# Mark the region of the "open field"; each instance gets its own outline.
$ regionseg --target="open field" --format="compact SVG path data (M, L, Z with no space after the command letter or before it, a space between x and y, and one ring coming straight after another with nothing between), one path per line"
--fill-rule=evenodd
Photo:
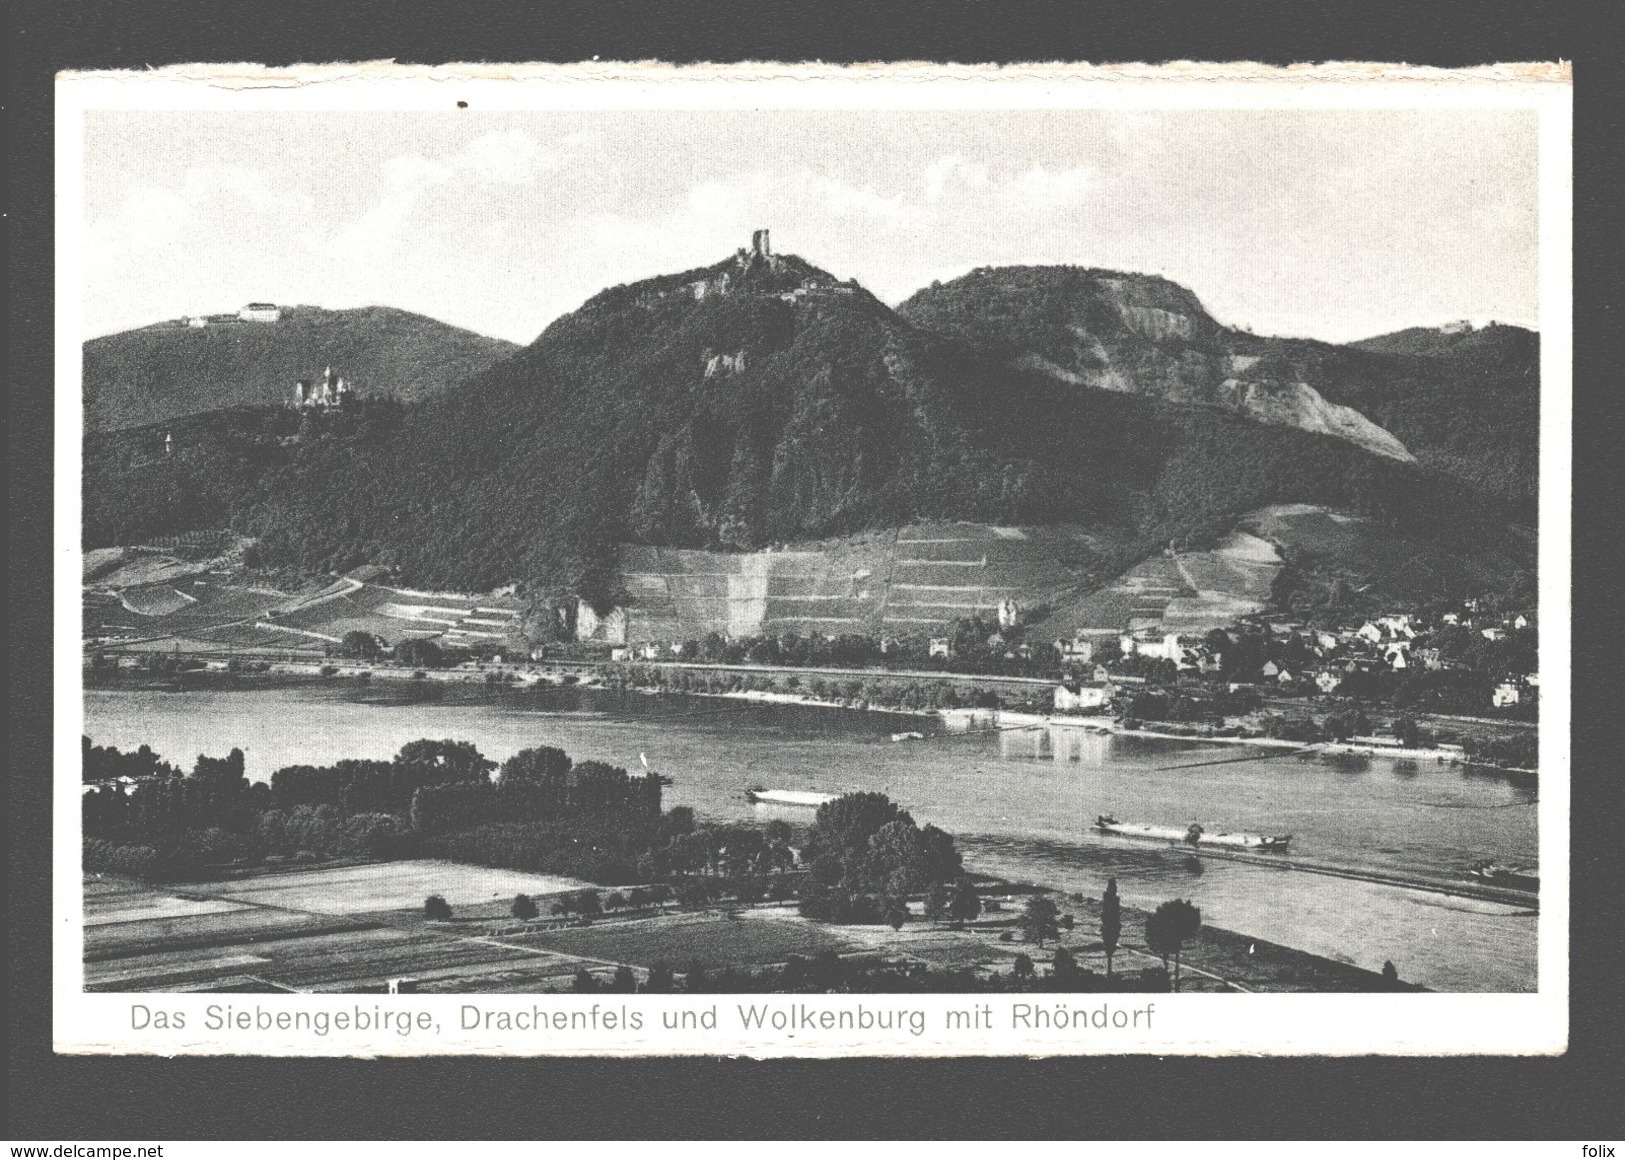
M517 893L544 896L591 887L589 883L574 879L425 859L281 872L208 884L208 893L244 903L334 915L354 915L411 908L419 910L428 895L440 895L454 908L497 900L510 902Z
M925 920L917 902L905 927L814 924L788 905L729 908L606 919L585 927L513 923L502 900L521 890L541 896L579 885L570 880L424 861L329 867L174 887L151 887L108 879L86 878L85 986L96 991L238 991L377 992L396 979L411 979L422 993L518 993L569 990L578 969L605 979L622 963L641 976L658 961L678 971L761 968L830 951L845 957L1008 975L1024 953L1043 970L1061 944L1086 968L1103 973L1106 958L1097 936L1098 900L1056 896L1062 910L1076 915L1077 927L1041 948L1010 937L1022 898L1006 897L1002 908L956 931ZM1185 952L1185 989L1195 991L1365 991L1379 988L1371 972L1216 928L1203 928ZM1122 974L1161 966L1144 948L1144 914L1125 907L1123 937L1115 965ZM423 923L421 899L427 892L442 892L459 912L457 923Z
M763 911L742 910L735 919L711 912L673 915L625 923L609 923L515 936L504 941L592 959L605 960L646 968L661 960L680 972L697 963L704 970L782 963L792 954L808 958L828 949L842 954L859 948L841 935L845 928L825 928L801 920L779 921L762 917Z

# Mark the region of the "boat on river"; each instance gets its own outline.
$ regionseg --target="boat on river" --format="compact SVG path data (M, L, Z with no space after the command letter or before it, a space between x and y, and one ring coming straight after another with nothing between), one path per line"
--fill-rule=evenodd
M1507 865L1487 860L1475 864L1467 872L1469 876L1494 885L1521 891L1539 892L1539 868Z
M839 795L810 791L785 790L754 787L745 791L746 800L756 804L793 806L816 808L835 800Z
M1219 846L1266 852L1285 852L1291 840L1291 835L1259 835L1240 833L1209 833L1198 823L1182 829L1176 826L1120 822L1110 814L1097 815L1094 826L1098 831L1119 836L1187 844L1193 846Z

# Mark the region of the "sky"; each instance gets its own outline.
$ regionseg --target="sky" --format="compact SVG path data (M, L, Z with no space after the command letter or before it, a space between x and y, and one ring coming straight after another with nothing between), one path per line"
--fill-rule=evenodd
M1462 319L1537 325L1535 113L1516 110L1099 111L825 112L790 111L458 112L99 112L87 114L84 186L87 235L83 318L88 338L187 314L226 312L252 300L331 307L392 305L515 342L530 342L549 322L607 286L718 262L766 226L776 251L794 253L894 304L928 284L993 264L1070 264L1160 274L1190 287L1220 322L1261 333L1341 341Z

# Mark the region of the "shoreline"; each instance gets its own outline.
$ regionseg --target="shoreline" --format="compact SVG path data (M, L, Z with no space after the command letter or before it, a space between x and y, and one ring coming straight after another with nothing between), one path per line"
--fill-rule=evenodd
M671 695L725 699L758 703L879 713L941 721L949 734L989 733L1051 727L1078 728L1090 732L1205 745L1214 744L1290 750L1318 757L1358 756L1429 762L1538 776L1538 770L1469 761L1458 749L1416 748L1333 741L1293 741L1277 738L1194 734L1163 729L1125 727L1120 720L1107 716L1079 716L987 708L909 709L768 690L699 691L632 685L619 686L601 683L596 677L574 683L539 672L499 666L480 669L416 669L388 664L368 665L335 659L322 661L274 661L266 672L232 673L220 666L169 674L141 673L150 682L139 687L160 688L159 682L183 679L190 673L199 681L195 691L210 689L209 681L235 678L234 688L252 692L257 687L278 687L276 682L262 679L284 676L309 684L358 679L486 686L509 689L529 688L539 686L631 692L649 696ZM992 721L985 729L961 728L984 714ZM103 684L86 687L116 688L125 682L117 676ZM512 680L490 680L493 673L513 676ZM322 674L322 668L335 668L332 674Z

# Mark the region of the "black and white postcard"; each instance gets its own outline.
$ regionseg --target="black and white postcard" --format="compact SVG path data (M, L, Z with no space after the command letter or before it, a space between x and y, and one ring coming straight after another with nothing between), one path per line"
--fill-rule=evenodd
M1567 68L716 66L204 66L65 75L58 81L55 1033L59 1052L266 1055L601 1055L1558 1054L1568 1042L1570 90Z

